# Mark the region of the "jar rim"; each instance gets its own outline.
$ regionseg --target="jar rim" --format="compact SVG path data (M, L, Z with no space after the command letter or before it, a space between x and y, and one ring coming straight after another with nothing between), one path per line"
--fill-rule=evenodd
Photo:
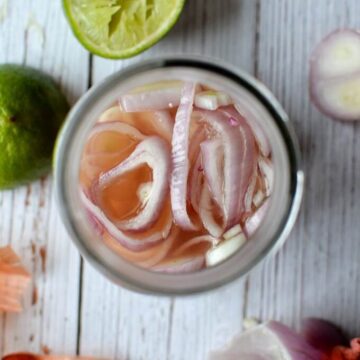
M55 153L55 167L54 171L56 195L61 217L70 236L81 253L93 266L107 277L116 283L139 292L152 293L168 295L184 295L207 291L219 287L244 276L260 262L281 247L290 233L299 212L303 193L304 175L301 165L300 152L297 140L293 128L287 115L272 93L259 81L250 75L228 65L218 65L218 60L181 56L146 60L121 70L111 75L105 80L88 91L79 101L70 112L58 138ZM97 101L98 97L107 92L120 82L125 82L135 76L156 69L174 69L179 67L192 69L196 71L208 71L236 83L254 96L269 113L280 133L284 142L289 162L289 197L286 207L286 211L278 229L262 250L248 265L234 269L225 277L212 281L206 280L206 272L210 275L212 268L189 274L164 274L142 269L125 261L128 273L119 269L112 264L115 260L105 248L95 250L95 244L89 244L77 226L80 215L71 208L71 196L68 191L67 185L69 173L67 167L71 145L74 141L75 134L79 134L79 127L87 106ZM184 285L178 288L163 285L166 278ZM195 276L200 278L196 286L185 286L188 281ZM141 279L135 279L133 274L135 270L143 275ZM229 258L214 268L219 268L224 264L229 263ZM109 260L105 264L104 258L109 256Z

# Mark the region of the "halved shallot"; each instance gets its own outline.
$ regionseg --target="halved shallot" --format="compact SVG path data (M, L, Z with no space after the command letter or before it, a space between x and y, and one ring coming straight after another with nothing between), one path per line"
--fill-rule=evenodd
M189 159L188 155L189 151L189 131L195 93L195 84L190 82L185 82L182 91L180 104L176 115L172 143L172 162L173 166L171 180L171 198L173 214L175 222L182 228L186 230L195 230L196 226L190 219L187 209L187 191L189 167Z
M360 32L352 29L341 29L331 33L318 45L314 51L310 61L310 91L311 99L321 112L333 118L341 120L360 120Z
M129 157L121 163L100 176L98 182L95 182L93 189L93 196L98 202L102 191L106 187L117 181L118 178L132 170L146 164L152 169L152 184L150 193L145 204L139 213L135 216L127 220L122 220L114 222L117 227L123 230L141 231L147 229L155 222L158 217L166 196L167 188L168 190L171 164L170 154L168 146L164 140L156 136L147 138L140 143Z

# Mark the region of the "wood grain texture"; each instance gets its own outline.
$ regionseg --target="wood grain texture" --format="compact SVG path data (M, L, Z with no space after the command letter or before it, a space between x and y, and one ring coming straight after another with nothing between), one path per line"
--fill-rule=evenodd
M295 229L278 256L250 276L246 315L258 316L263 319L274 318L282 320L291 325L298 325L301 318L308 315L325 317L343 326L352 334L360 333L360 265L360 195L359 191L360 177L360 124L348 124L332 121L321 115L308 99L308 62L312 49L329 32L340 27L360 27L359 13L360 5L359 1L346 1L326 0L316 1L316 6L312 0L267 0L261 2L260 13L258 52L258 77L272 90L282 103L294 123L301 145L306 176L306 188L303 208Z
M78 254L70 244L58 217L49 179L18 190L0 193L0 245L11 243L22 256L29 270L33 273L39 297L37 304L31 306L32 288L25 299L26 311L20 316L0 316L0 354L14 350L40 350L43 344L58 352L79 353L108 359L147 360L204 360L208 352L226 343L232 335L241 330L243 318L254 316L262 320L274 318L297 327L302 317L309 315L322 316L343 325L351 334L360 333L360 186L360 126L330 121L320 114L309 102L307 87L308 59L315 44L330 31L338 27L349 26L360 28L360 1L353 0L190 0L180 21L165 39L151 49L134 59L123 61L112 61L93 57L90 70L88 56L72 36L61 12L59 1L39 0L28 1L10 0L8 16L0 24L0 62L10 61L29 64L50 72L62 85L71 100L75 100L87 87L89 70L91 83L96 84L115 71L142 59L169 54L197 54L218 58L256 75L275 93L293 120L301 145L307 179L304 203L299 220L288 241L278 255L253 271L249 277L212 293L188 298L159 298L135 294L113 285L85 263L81 273ZM42 272L39 251L43 245L47 250L46 273ZM45 29L43 35L38 25Z
M0 355L8 352L23 350L40 352L43 347L48 347L51 351L72 353L76 351L78 316L79 272L79 255L70 242L58 216L57 209L52 193L52 178L47 178L13 191L0 192L0 245L10 244L21 257L33 278L32 285L24 300L24 312L19 315L0 315ZM53 76L61 85L72 102L86 90L88 73L87 67L88 55L73 38L62 14L60 2L43 0L32 1L12 0L7 2L7 11L0 24L0 63L11 62L29 65L42 69Z

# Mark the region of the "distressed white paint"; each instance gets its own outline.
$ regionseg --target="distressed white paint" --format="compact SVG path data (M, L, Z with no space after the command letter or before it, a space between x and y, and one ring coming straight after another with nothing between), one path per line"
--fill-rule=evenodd
M85 264L83 272L81 314L77 314L79 276L78 255L69 242L56 214L56 205L50 195L51 181L34 183L31 187L0 194L0 244L11 243L24 258L27 266L34 273L40 300L36 306L30 307L30 293L24 304L28 309L20 316L0 317L0 350L38 350L43 343L53 350L75 353L77 340L81 353L110 359L149 360L204 360L209 349L221 346L242 327L242 318L253 316L263 319L275 318L297 327L302 316L317 315L336 321L353 334L360 331L360 189L360 127L329 121L310 104L307 92L308 59L311 49L329 31L340 26L360 27L360 2L355 0L191 0L180 21L165 39L149 51L132 60L113 61L93 57L92 79L95 84L111 73L131 63L157 55L193 53L220 58L257 76L278 96L294 122L303 151L307 182L304 204L299 220L287 243L276 257L257 269L247 278L215 292L191 298L158 298L134 294L114 286ZM0 25L0 61L24 62L47 70L60 81L73 101L85 90L88 73L88 57L70 34L60 9L59 1L35 0L29 2L10 0L8 17ZM46 274L41 273L38 255L31 256L30 242L48 246L48 260ZM29 14L47 31L44 40L34 25L25 33ZM37 334L33 342L28 339L33 332ZM77 339L77 320L81 330Z
M23 260L26 267L32 273L33 282L24 301L24 312L19 315L0 315L0 355L17 350L41 351L43 347L48 347L51 351L75 353L77 343L79 278L80 263L78 253L70 242L57 213L57 208L52 193L52 180L48 178L17 190L0 192L0 245L10 244ZM37 0L33 1L12 0L8 2L7 12L0 24L0 63L10 62L24 64L40 68L53 76L63 87L72 102L86 90L88 74L88 54L78 44L69 30L62 13L60 1ZM43 246L46 252L46 270L42 272L40 250ZM38 299L36 304L32 305L33 292L37 289Z

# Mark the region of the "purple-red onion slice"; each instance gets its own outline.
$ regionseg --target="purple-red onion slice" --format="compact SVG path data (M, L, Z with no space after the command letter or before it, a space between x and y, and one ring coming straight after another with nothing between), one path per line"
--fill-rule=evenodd
M325 353L330 354L333 348L337 346L347 346L348 342L342 331L339 327L328 321L322 319L314 318L308 318L303 320L301 330L301 334L308 343L320 351Z
M238 103L231 107L227 107L226 111L236 119L242 118L241 123L246 122L251 129L257 141L260 151L263 156L268 157L271 153L271 147L270 143L261 123L261 115L254 109L249 110L246 105L246 108L242 103Z
M128 220L114 221L117 227L124 231L140 231L148 229L158 218L164 202L169 185L169 180L171 165L171 161L169 149L167 143L159 137L153 137L147 138L140 143L129 157L116 166L100 176L93 189L93 197L99 201L102 190L118 180L118 178L132 170L136 169L145 164L147 164L152 170L152 186L150 194L145 204L139 213L135 216Z
M245 229L244 229L248 238L250 238L256 231L265 217L267 211L270 204L270 200L268 199L246 220L245 225Z
M80 196L86 210L92 217L96 219L97 225L101 224L106 231L117 241L126 248L135 251L141 251L146 249L162 241L169 235L172 225L172 217L170 216L165 226L160 230L155 232L150 235L145 237L141 237L138 235L130 234L120 230L106 215L101 208L94 204L85 193L81 190Z
M222 142L219 138L205 141L200 144L201 149L202 161L205 176L213 198L221 210L223 210L224 204L223 194L224 172L224 147Z
M195 93L195 84L190 82L185 82L181 94L181 99L179 107L177 111L173 133L172 146L172 167L171 186L170 190L173 214L175 222L183 229L188 230L196 230L196 226L190 219L187 209L187 196L189 165L189 131Z
M211 194L207 183L205 182L201 193L199 211L199 215L203 225L210 235L216 238L220 238L224 231L223 229L216 221L213 214L214 210L211 200Z
M225 349L214 352L209 356L209 360L299 360L324 360L323 354L318 351L310 345L299 335L286 326L278 322L272 321L268 323L257 326L235 337L229 345Z
M223 170L224 184L223 198L224 208L224 217L225 229L227 229L239 221L238 207L239 201L242 201L246 191L243 187L242 175L241 170L244 158L245 146L243 139L239 131L234 131L234 129L229 123L225 115L220 112L204 111L199 112L201 116L198 121L207 125L211 132L223 142L224 146L224 172Z
M132 92L121 96L119 102L122 109L127 112L138 112L162 110L170 109L179 106L181 97L182 86L182 82L178 81L164 81L139 88Z
M192 206L195 211L199 214L199 206L201 194L202 185L204 176L203 175L203 171L201 155L199 154L194 164L191 175L190 182L190 201Z
M258 164L260 171L261 175L263 176L265 188L265 194L266 196L270 196L273 190L275 177L273 165L272 161L267 158L265 158L261 157L258 162Z
M360 120L360 32L350 29L341 29L331 33L318 45L314 51L310 61L310 91L311 99L321 112L333 118L346 121L356 120Z

